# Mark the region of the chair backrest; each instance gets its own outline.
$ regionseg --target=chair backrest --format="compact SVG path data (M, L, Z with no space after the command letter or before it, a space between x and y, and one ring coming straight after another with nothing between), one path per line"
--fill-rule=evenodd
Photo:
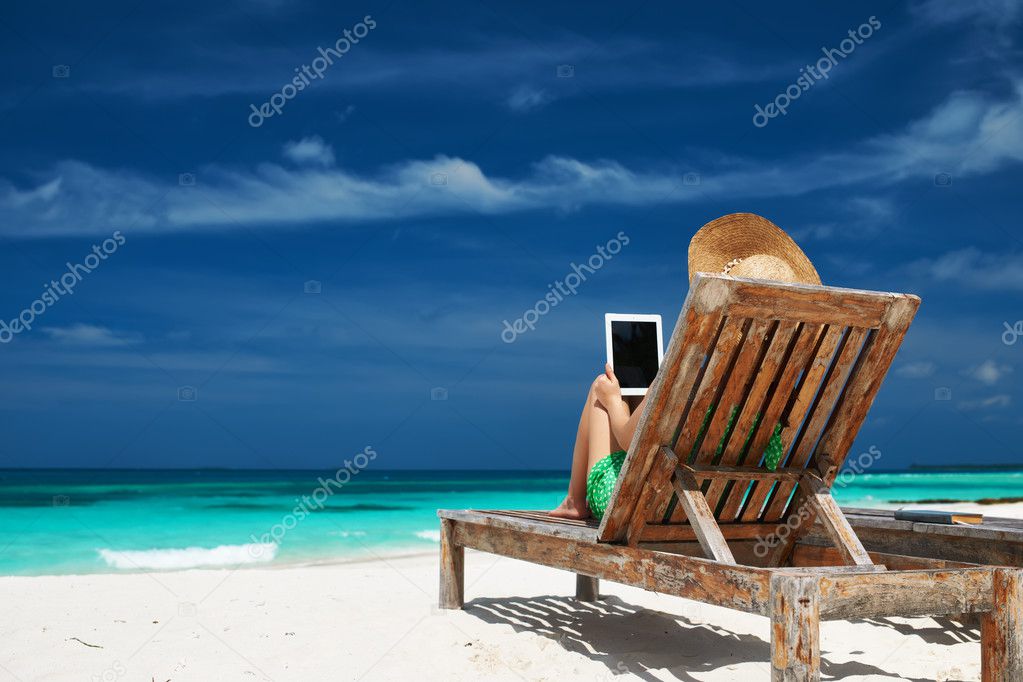
M694 537L671 480L679 463L696 476L710 512L728 538L758 537L759 529L777 525L795 512L792 500L801 480L801 472L812 466L828 486L844 461L920 302L917 296L751 280L702 274L695 276L656 379L650 391L614 493L599 528L600 542L685 541ZM776 471L761 467L761 456L778 426L784 453Z

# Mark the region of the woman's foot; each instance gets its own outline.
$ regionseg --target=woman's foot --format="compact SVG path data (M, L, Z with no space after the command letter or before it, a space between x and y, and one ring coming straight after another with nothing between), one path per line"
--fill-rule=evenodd
M549 512L550 516L559 518L576 519L585 519L590 517L591 515L585 503L578 504L570 498L566 497L564 501L555 509Z

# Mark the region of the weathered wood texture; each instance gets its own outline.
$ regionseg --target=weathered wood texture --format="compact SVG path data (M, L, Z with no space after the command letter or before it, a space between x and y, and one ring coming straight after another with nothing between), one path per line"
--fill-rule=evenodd
M694 556L702 551L698 543L645 543L637 548L595 542L595 528L588 539L578 540L557 532L562 520L552 519L547 523L537 519L501 515L499 511L440 510L441 520L456 523L450 543L568 570L578 574L615 581L766 615L769 576L813 567L837 549L811 546L802 547L794 556L807 559L804 566L771 569L742 565L728 565ZM888 554L875 554L873 558L894 568L914 569L875 573L870 566L832 566L830 571L815 571L821 578L822 617L831 619L878 615L914 615L982 612L991 609L991 568L924 568L929 560ZM663 587L656 582L655 576L670 578ZM447 541L442 531L442 546ZM677 576L664 571L678 571Z
M993 578L993 593L994 609L981 617L982 682L1018 682L1023 679L1023 571L1016 569L996 569Z
M667 457L659 456L654 458L646 485L640 490L640 497L627 529L627 545L636 546L641 540L645 539L648 519L652 518L661 502L667 495L671 487L671 478L675 462ZM686 529L692 530L687 524Z
M443 609L461 609L464 602L464 547L456 543L454 539L454 521L441 518L440 523L440 561L439 606Z
M581 574L576 574L576 599L586 602L594 602L599 600L599 579Z
M789 481L797 484L804 473L804 469L798 468L780 468L772 470L749 466L731 466L697 465L691 466L685 465L685 469L699 479L716 481L741 480Z
M829 574L820 578L821 602L821 617L827 619L848 619L860 617L888 615L892 616L943 615L984 612L992 608L992 568L976 568L975 569L892 571L874 574Z
M584 542L501 527L455 521L454 542L462 546L651 590L761 615L768 614L770 570L744 566L730 566L709 560L602 543Z
M820 645L819 641L820 599L819 577L778 574L772 576L770 584L771 600L771 682L817 682L820 678Z
M817 517L838 551L843 563L854 565L867 565L872 563L869 555L832 496L830 490L816 474L807 471L802 480L802 484L805 488L804 495L812 511ZM780 555L786 555L791 551L780 544L774 551L779 553L771 557L768 562L769 565L780 565Z
M792 498L801 500L800 473L810 469L829 479L840 466L920 301L913 296L766 282L702 275L695 278L657 380L651 390L612 499L598 533L600 541L636 543L687 539L675 529L688 520L694 500L679 474L666 471L660 447L667 446L678 456L685 472L693 477L717 523L782 524L799 511ZM778 424L785 451L781 470L770 472L762 468L762 454ZM867 560L866 552L847 542L849 564ZM784 559L791 550L792 542L786 539L774 554ZM660 523L670 528L662 533L651 529ZM670 486L663 485L669 476L675 479Z
M503 516L502 512L440 511L442 560L441 605L446 608L461 607L463 582L462 547L467 547L570 571L577 575L577 596L582 599L599 598L599 578L770 617L772 621L772 680L816 680L819 674L819 620L890 616L983 614L984 680L1023 680L1023 570L991 567L920 569L924 565L950 564L939 560L874 553L871 558L879 564L912 570L886 571L883 565L825 566L839 550L827 547L798 544L792 556L807 565L773 569L730 564L684 555L703 551L698 543L652 543L634 547L596 542L596 528L582 522L568 523L523 515ZM591 535L585 541L565 535L565 526L586 529ZM736 541L739 556L746 556L749 539Z
M842 329L835 329L826 325L814 324L803 324L799 337L764 410L762 421L749 449L750 465L761 466L762 456L773 434L774 425L782 424L782 444L790 443L794 424L798 425L801 416L791 410L801 389L809 385L804 377L811 378L811 370L826 363L824 356L829 348L833 351ZM726 508L737 508L738 519L753 522L761 518L765 504L773 488L772 483L754 481L747 491L733 490L733 497L746 491L745 498L732 503Z
M664 356L661 367L647 395L646 406L638 422L634 436L599 531L599 540L608 542L624 540L642 488L646 485L648 475L662 445L672 443L675 431L694 386L702 375L704 360L715 342L721 323L720 309L727 301L727 289L721 283L705 282L698 276L690 289Z
M706 557L723 563L734 564L735 560L700 489L693 475L677 465L673 482L676 493L695 533L697 539L704 551ZM677 459L669 448L663 448L663 456L671 460Z
M795 407L791 413L808 415L801 431L794 440L786 440L783 436L783 442L793 444L786 465L797 469L806 467L810 461L813 451L831 415L831 408L837 404L868 333L866 329L850 328L840 343L835 360L819 381L812 375L809 383L820 390L812 397L805 395L805 391L800 391L800 398L808 401ZM782 482L775 489L762 517L763 521L776 521L784 517L788 501L794 487L792 483Z
M957 562L1023 567L1023 521L986 516L981 525L951 525L918 523L895 520L893 511L843 508L843 512L861 541L868 551L887 552ZM805 544L828 545L831 541L818 523L805 537Z
M706 425L706 430L713 430L716 422L727 409L720 409L719 399L724 386L730 377L739 351L745 341L748 327L747 320L726 317L721 332L704 365L702 378L697 385L696 391L689 403L674 440L675 451L682 462L697 461L699 445L708 440L704 434L706 415L713 413L710 423ZM685 519L685 506L676 494L677 504L669 521L678 522Z
M906 296L894 299L884 312L880 327L874 330L865 342L841 394L837 400L827 426L818 443L808 464L812 464L823 456L828 462L825 484L830 485L837 474L871 406L919 305L919 298ZM786 538L774 555L777 562L783 563L794 544L812 527L812 523L804 523ZM805 491L800 487L789 503L787 515L798 513L805 501Z
M878 552L868 552L875 566L882 566L889 570L945 569L954 568L978 568L980 564L948 561L937 559ZM854 567L848 566L842 566L842 556L836 548L828 546L797 544L791 556L793 567L831 567L846 570Z
M642 532L641 538L643 542L681 542L698 540L693 526L686 522L675 524L651 523L646 525ZM727 540L746 540L764 538L776 530L776 524L718 524L718 528L722 536Z
M749 434L756 424L763 424L761 416L769 402L774 387L799 335L800 324L793 321L780 321L771 339L769 347L754 378L745 402L740 410L732 434ZM718 518L724 522L735 519L749 484L745 477L735 477L727 483L713 478L707 492L708 502L718 513ZM719 465L747 465L748 452L759 453L754 446L744 452L738 447L727 448L722 454ZM757 461L747 468L760 470Z

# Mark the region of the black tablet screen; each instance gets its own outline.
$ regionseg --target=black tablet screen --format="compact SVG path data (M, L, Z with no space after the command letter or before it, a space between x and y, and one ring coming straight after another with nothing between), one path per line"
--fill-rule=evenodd
M611 325L613 364L614 371L622 388L649 388L659 368L657 329L656 323L652 321L634 321L612 320Z

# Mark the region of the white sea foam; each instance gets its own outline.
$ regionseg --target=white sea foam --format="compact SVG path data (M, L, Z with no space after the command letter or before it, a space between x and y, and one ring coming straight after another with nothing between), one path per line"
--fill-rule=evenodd
M156 549L132 551L117 551L103 548L97 551L109 567L128 570L134 569L161 570L263 563L273 560L279 547L274 543L253 544L223 545L212 548L191 547L179 549Z
M363 537L366 535L366 531L331 531L327 533L333 536L344 537L342 538L353 537Z
M440 542L440 530L423 530L415 532L416 537L424 540L436 542Z

